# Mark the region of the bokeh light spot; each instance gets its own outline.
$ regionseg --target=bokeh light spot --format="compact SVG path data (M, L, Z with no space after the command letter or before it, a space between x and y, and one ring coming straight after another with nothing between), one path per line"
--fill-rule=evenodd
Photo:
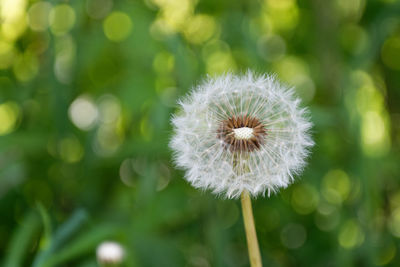
M379 90L375 85L374 79L367 73L362 71L355 71L351 76L352 82L359 88L356 92L356 107L361 119L360 141L363 151L367 156L374 157L379 157L386 154L389 150L391 145L390 132L390 121L385 106L385 101L380 89ZM349 108L354 108L354 102L350 98L348 101ZM380 86L384 86L384 84L380 84Z
M5 39L9 41L13 41L20 37L24 32L26 28L26 23L25 16L20 18L18 20L7 23L7 22L2 23L2 29L1 27L2 34L5 38Z
M362 115L371 110L377 111L381 109L383 102L384 101L382 96L378 90L373 86L372 82L372 80L370 85L365 84L358 89L356 95L356 106L360 114Z
M387 39L383 45L381 52L381 56L383 61L386 66L394 70L400 70L400 37L399 38L398 36Z
M288 82L290 82L296 78L296 76L300 75L305 76L309 74L309 67L307 63L302 59L298 57L290 55L286 56L279 61L274 64L274 70L278 73L281 78Z
M170 35L174 33L174 30L170 27L161 19L156 19L152 24L150 27L150 33L154 39L158 40L162 40L169 35Z
M175 87L163 87L162 89L158 90L158 92L160 95L161 100L164 105L168 107L175 107L176 103L177 95L177 88Z
M399 208L400 208L400 191L397 191L397 192L390 196L390 206L391 204L392 209Z
M95 141L93 145L94 150L97 154L101 156L106 157L110 156L116 152L122 143L123 141L123 136L119 135L116 128L112 125L103 124L99 128L96 134L96 137Z
M385 128L383 120L379 115L378 113L373 111L366 112L365 119L365 120L363 124L362 135L363 133L363 141L367 144L372 144L380 142L384 137L385 132Z
M258 39L257 45L258 51L262 58L264 58L266 61L271 62L276 61L280 59L285 55L286 49L286 44L284 39L278 35L267 35L269 36L264 36Z
M62 35L66 33L71 30L75 23L76 16L73 8L67 4L60 4L54 7L51 9L49 16L50 27L53 34L58 35Z
M331 231L335 229L339 223L340 221L340 214L337 209L336 209L329 213L324 213L318 212L315 214L315 218L314 218L316 226L321 230L324 231Z
M317 190L312 186L307 184L300 184L295 187L292 192L292 196L291 201L292 205L296 212L300 214L308 214L314 211L318 203L319 198Z
M159 7L161 12L156 20L158 25L165 29L164 33L169 34L182 30L189 17L192 15L194 7L195 2L190 0L168 1L170 0L151 0L155 5Z
M169 184L171 180L171 172L169 168L166 164L162 163L161 162L158 166L158 175L157 173L158 179L156 189L157 191L161 191L165 189Z
M2 41L0 41L0 69L5 69L12 65L16 53L13 45L10 43Z
M234 71L236 68L236 64L230 52L226 52L220 51L211 55L207 60L206 64L207 68L207 72L210 74L220 74L227 71L227 70Z
M300 13L295 0L266 0L265 2L264 15L267 16L270 24L273 29L279 31L286 31L291 30L297 26L299 18L299 13Z
M72 137L69 137L62 139L59 144L59 152L61 157L65 162L69 163L73 163L77 162L81 160L84 154L84 152L83 148L77 139L78 138Z
M183 31L184 35L189 42L197 44L200 44L208 40L215 32L216 28L216 24L213 18L213 17L206 15L196 15L192 17L191 17L185 25L186 25Z
M365 5L365 0L354 0L350 1L346 0L336 0L335 3L336 1L337 8L339 12L338 13L344 17L348 17L356 21L360 18L363 13Z
M98 111L97 107L93 102L90 97L86 96L80 96L73 101L70 106L68 111L69 117L75 126L83 130L90 130L96 124L98 117Z
M388 225L390 230L393 235L400 238L400 207L393 210L389 219Z
M296 249L302 246L305 242L307 237L307 233L305 227L299 224L291 223L284 227L281 233L281 240L284 246L285 245L287 248L292 249Z
M390 141L386 125L385 120L381 114L376 111L370 110L372 111L365 112L362 117L362 122L361 133L363 149L366 154L373 157L379 156L383 155L387 153L390 147Z
M386 265L387 264L391 262L394 258L396 254L397 249L395 244L392 242L390 242L390 243L382 247L378 254L375 257L375 265L380 266Z
M54 65L54 72L56 77L58 81L65 84L69 84L71 81L73 76L73 72L76 55L76 45L75 41L70 34L66 34L57 38L55 43L55 47L56 53Z
M17 125L17 121L19 113L20 113L18 105L14 102L10 101L9 102L1 103L0 106L0 136L5 135L13 131Z
M136 178L135 173L133 169L133 165L132 160L128 158L129 159L125 159L121 164L119 170L120 178L123 183L128 186L131 187L135 186L136 182Z
M133 25L131 20L129 16L123 12L119 12L115 11L110 14L105 20L103 24L104 33L109 40L117 42L120 42L124 40L130 35Z
M335 213L337 213L338 209L338 207L336 205L329 203L323 199L322 198L318 205L317 209L318 213L325 215L329 215Z
M27 25L26 20L26 16L25 9L27 4L27 0L2 0L0 3L0 20L1 24L0 31L0 36L9 41L13 41L20 37L25 31Z
M354 54L360 54L366 50L369 44L369 37L367 33L363 28L358 25L352 24L346 24L341 28L340 37L340 41L343 48L348 52Z
M35 55L29 51L26 51L25 53L18 55L18 56L14 62L13 69L15 76L21 81L28 81L35 77L38 72L39 68L39 63L36 55Z
M324 177L322 183L322 193L325 199L329 202L333 204L340 204L347 199L349 194L351 185L350 180L348 176L344 171L338 169L334 170L328 172Z
M310 77L310 73L309 66L306 61L301 58L293 56L285 56L281 60L274 62L274 70L278 73L279 77L290 84L294 86L297 92L300 96L304 102L308 102L312 100L315 94L315 86L313 81Z
M364 234L362 230L358 224L353 220L349 220L341 227L338 238L339 243L343 248L350 249L360 246L364 241Z
M229 46L225 43L221 41L217 40L218 41L212 41L207 43L207 45L203 47L202 51L202 55L206 63L207 72L211 74L216 74L225 72L228 70L232 71L236 69L236 64L230 50Z
M148 118L144 117L143 117L140 123L140 130L141 134L144 139L144 140L149 141L152 139L153 133L153 128L151 124L149 123Z
M110 94L107 94L100 97L98 107L99 107L100 115L100 120L102 123L106 123L108 124L112 123L116 123L120 117L121 111L121 107L118 98Z
M86 9L87 13L91 18L96 19L102 19L108 15L111 10L113 5L113 1L111 0L87 0L86 3Z
M159 52L154 59L153 64L153 69L160 73L167 73L171 71L174 67L175 61L175 59L173 55L167 52Z
M26 5L26 0L1 0L0 3L0 15L3 20L12 20L17 17L21 16L24 12Z
M51 11L52 7L52 5L48 2L40 1L35 3L29 8L28 15L28 24L31 29L35 31L44 31L48 28L49 24L49 15Z

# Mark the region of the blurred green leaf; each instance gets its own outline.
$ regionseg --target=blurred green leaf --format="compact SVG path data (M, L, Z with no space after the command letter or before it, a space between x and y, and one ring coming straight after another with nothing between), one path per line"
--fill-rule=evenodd
M39 232L41 227L40 218L35 212L31 211L26 213L20 224L18 225L13 233L11 241L10 241L6 256L4 259L3 264L4 267L19 267L24 265L25 260L27 256L35 246L34 241L35 243L35 237Z
M53 253L57 253L58 249L62 246L78 232L83 225L87 222L88 218L86 211L82 210L76 210L71 216L68 220L59 227L53 235L48 245L41 250L37 255L32 265L35 267L46 266L48 259L52 257Z
M58 266L69 261L80 257L80 256L88 254L94 256L96 249L97 245L103 241L109 238L119 230L117 225L102 225L100 224L86 231L78 237L71 241L60 249L50 257L48 259L42 266Z

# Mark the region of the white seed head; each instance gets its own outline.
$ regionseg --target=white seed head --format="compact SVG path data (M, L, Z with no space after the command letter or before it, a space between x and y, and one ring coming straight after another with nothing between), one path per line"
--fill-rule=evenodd
M306 164L305 160L313 143L309 133L311 126L307 114L307 110L299 106L300 100L294 96L294 90L281 85L273 76L264 75L258 76L249 71L246 75L238 76L229 74L207 79L198 85L187 97L180 101L181 113L173 117L174 135L169 145L173 149L176 165L186 171L185 177L195 188L209 189L218 194L223 194L229 198L238 198L243 190L248 190L253 196L264 195L266 191L273 192L286 187L294 180L294 176L300 173Z
M124 250L122 246L118 243L116 242L107 241L103 242L97 247L96 254L98 262L102 265L109 264L118 264L122 262L124 257Z

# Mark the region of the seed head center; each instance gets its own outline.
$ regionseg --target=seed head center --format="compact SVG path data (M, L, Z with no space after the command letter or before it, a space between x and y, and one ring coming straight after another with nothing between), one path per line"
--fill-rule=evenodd
M220 126L218 129L217 134L218 138L223 140L224 146L233 152L243 151L246 152L251 152L260 149L261 145L264 144L265 138L267 134L266 129L264 125L257 117L250 116L246 114L241 114L239 115L234 115L221 122Z
M245 127L240 127L242 128L237 128L233 129L234 135L235 138L239 140L248 140L254 137L254 130L253 128Z

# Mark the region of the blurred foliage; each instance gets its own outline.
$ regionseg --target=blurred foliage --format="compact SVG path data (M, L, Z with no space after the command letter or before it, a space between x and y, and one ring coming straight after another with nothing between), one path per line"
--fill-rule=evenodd
M192 188L181 178L184 173L174 170L168 145L171 131L169 119L176 108L176 100L205 75L229 71L242 72L249 68L262 72L274 72L285 82L294 86L312 113L316 144L304 175L294 185L269 199L260 198L253 203L263 260L266 266L400 266L400 0L307 0L224 1L168 0L92 0L72 1L0 0L0 263L4 266L96 266L95 247L104 240L115 240L123 245L127 253L125 266L249 266L239 201L224 200Z

